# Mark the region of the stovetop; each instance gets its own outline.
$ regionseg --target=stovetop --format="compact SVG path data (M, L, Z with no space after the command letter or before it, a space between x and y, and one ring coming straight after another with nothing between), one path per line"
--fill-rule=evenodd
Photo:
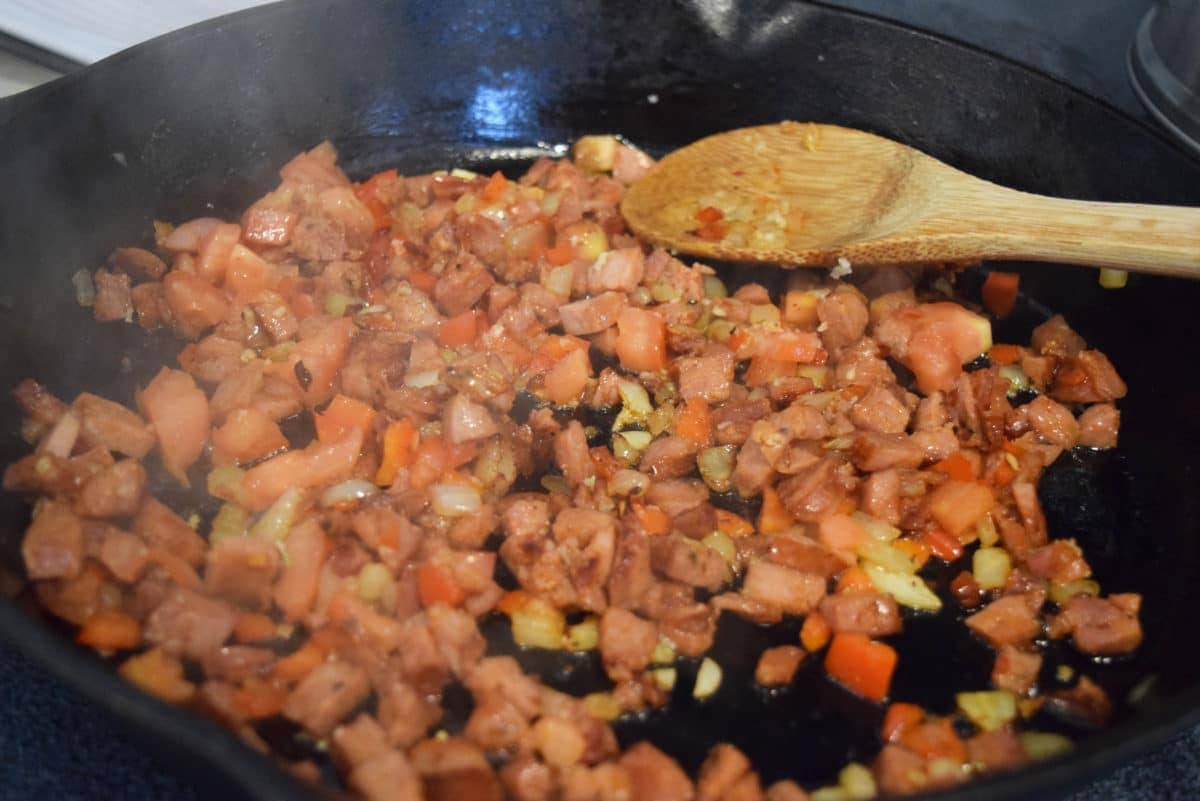
M200 801L196 790L144 753L118 724L95 711L87 701L43 674L12 649L0 643L0 792L0 798L12 801L98 799ZM1055 76L1145 121L1150 119L1136 99L1126 77L1125 56L1138 21L1151 5L1150 0L826 0L826 4L869 12L981 47ZM1152 801L1193 799L1200 795L1200 731L1198 727L1061 801ZM50 75L0 53L0 95L15 70L26 84ZM4 0L0 5L22 5L14 0Z

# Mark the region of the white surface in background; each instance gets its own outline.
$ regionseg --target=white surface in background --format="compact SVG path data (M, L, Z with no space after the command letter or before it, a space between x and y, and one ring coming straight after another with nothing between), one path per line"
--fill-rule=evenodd
M51 51L84 63L91 63L140 42L199 21L271 1L267 0L127 0L0 0L0 30Z
M16 93L58 77L58 73L28 62L10 54L0 51L0 97Z

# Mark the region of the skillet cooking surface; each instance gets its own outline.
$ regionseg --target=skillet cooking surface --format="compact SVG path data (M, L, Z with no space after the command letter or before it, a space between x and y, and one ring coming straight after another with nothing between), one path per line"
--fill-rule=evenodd
M232 214L270 187L282 161L325 137L334 138L353 177L396 164L408 172L458 165L502 163L512 169L540 143L563 143L587 132L616 131L658 154L715 131L787 118L821 120L865 129L905 142L972 173L1024 190L1095 199L1194 204L1200 201L1200 167L1138 124L1046 78L969 49L861 16L798 3L767 14L751 2L725 14L714 4L613 3L599 16L584 2L549 11L539 4L415 3L382 8L364 3L307 3L262 9L181 32L133 50L0 107L0 338L0 386L33 375L64 397L86 388L126 401L151 364L178 346L129 326L97 327L74 302L68 276L98 263L113 246L147 239L151 220ZM1200 612L1197 481L1200 426L1192 412L1200 398L1191 366L1200 363L1200 345L1191 316L1200 298L1198 284L1134 277L1124 292L1106 294L1084 268L1021 267L1029 298L1014 319L996 331L998 341L1025 341L1031 325L1053 309L1111 357L1129 383L1120 450L1102 459L1064 456L1044 480L1043 497L1054 534L1078 537L1106 592L1143 591L1146 643L1135 660L1100 670L1117 697L1153 676L1139 710L1122 705L1127 722L1084 742L1069 759L946 794L955 798L1028 797L1078 780L1200 718L1200 651L1183 632ZM806 690L824 686L812 659L795 689L770 702L738 678L770 636L724 616L717 652L727 674L718 705L689 707L618 728L623 741L651 735L694 770L707 743L726 738L747 749L767 781L785 774L813 782L849 758L869 758L879 712L827 687L813 704ZM49 628L0 603L0 631L69 683L133 724L209 788L232 782L260 798L284 798L295 792L286 778L221 732L141 696ZM906 650L894 694L945 711L953 698L939 688L987 673L988 655L960 633L945 646L939 621L910 626L906 638L924 645L917 659ZM18 498L0 497L0 570L19 572L18 545L27 513ZM0 458L7 463L23 453L15 408L5 393ZM575 667L568 683L586 684L587 669Z

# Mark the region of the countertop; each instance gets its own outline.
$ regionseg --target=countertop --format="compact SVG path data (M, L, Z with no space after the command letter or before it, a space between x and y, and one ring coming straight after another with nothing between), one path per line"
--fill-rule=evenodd
M198 801L198 793L138 748L119 725L94 710L87 702L43 674L12 649L0 643L0 798L12 801L54 798L60 801L106 798L148 800ZM1080 88L1141 119L1149 119L1132 92L1125 71L1125 55L1138 21L1151 5L1147 0L833 0L826 4L862 10L966 42L1032 66ZM1196 798L1200 793L1200 728L1182 734L1167 744L1069 796L1065 801L1141 801ZM53 77L53 73L0 53L0 95Z

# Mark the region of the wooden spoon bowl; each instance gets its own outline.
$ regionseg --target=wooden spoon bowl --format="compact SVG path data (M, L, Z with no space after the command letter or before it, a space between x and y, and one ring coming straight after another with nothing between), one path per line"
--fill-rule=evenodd
M1063 262L1200 278L1200 208L1092 202L1052 198L1009 189L969 175L905 145L861 131L817 123L786 122L715 134L665 156L653 171L630 187L621 206L629 227L652 242L674 250L707 258L797 266L832 266L840 258L864 265L1005 259Z

